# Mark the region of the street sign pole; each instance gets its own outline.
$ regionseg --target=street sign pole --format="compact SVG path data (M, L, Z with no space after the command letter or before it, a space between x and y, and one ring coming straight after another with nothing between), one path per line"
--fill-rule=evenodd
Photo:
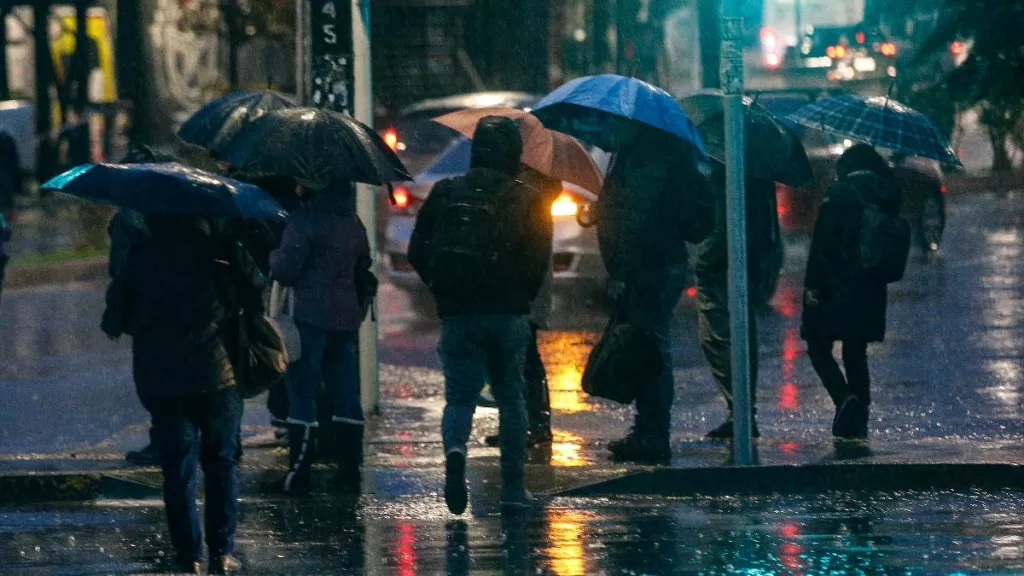
M742 0L725 0L723 8L723 27L721 84L724 95L728 240L729 272L729 308L730 312L733 413L734 430L733 435L734 463L738 465L753 465L751 429L752 422L750 389L749 316L749 289L747 271L746 207L745 202L743 90L744 89Z
M371 44L370 37L370 0L351 0L351 13L353 49L352 55L354 79L354 118L368 126L373 126L373 108ZM361 393L364 412L371 414L379 413L379 371L377 314L370 314L370 318L361 325L359 337L359 357ZM377 235L376 226L376 187L358 183L357 188L357 213L367 229L373 270L376 274Z

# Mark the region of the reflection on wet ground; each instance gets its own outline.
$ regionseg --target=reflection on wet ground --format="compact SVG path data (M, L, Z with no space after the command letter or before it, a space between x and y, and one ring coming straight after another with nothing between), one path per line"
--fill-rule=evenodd
M1024 493L910 493L836 493L823 496L667 499L623 498L592 500L557 499L530 512L500 515L493 512L461 520L444 515L439 497L402 498L385 502L365 499L359 502L328 500L244 501L237 551L255 574L551 574L561 576L602 574L960 574L979 572L1019 573L1024 567ZM158 502L111 501L80 507L0 513L0 559L7 572L23 574L68 574L146 572L166 561L169 552L163 529L163 515Z

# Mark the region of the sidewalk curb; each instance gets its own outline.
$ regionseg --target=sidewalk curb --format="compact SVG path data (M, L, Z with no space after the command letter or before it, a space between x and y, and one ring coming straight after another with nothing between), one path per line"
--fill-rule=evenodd
M956 490L981 489L985 490L1024 489L1024 466L1015 464L963 463L909 464L878 464L837 463L803 465L697 468L670 468L647 470L608 480L566 490L555 495L571 497L601 497L627 494L635 495L685 496L708 495L751 495L776 493L807 494L841 490L888 491L901 490Z
M17 265L8 266L5 272L4 289L12 289L47 284L99 280L105 279L108 274L108 260L104 257L99 257L72 261L43 264Z
M18 475L0 475L0 506L12 506L53 502L86 501L100 498L139 499L160 497L161 489L116 475L96 473L37 473Z

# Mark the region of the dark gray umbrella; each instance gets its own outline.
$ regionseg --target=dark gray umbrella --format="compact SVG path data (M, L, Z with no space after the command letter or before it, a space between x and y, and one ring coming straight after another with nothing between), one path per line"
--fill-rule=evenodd
M221 150L221 158L244 173L258 175L285 175L304 182L323 183L348 181L375 184L413 180L404 165L376 132L352 118L330 110L307 108L293 108L268 113L240 130Z
M797 134L749 97L744 97L745 140L746 146L745 161L747 173L752 176L793 186L799 186L813 179L812 169L805 150ZM725 162L724 111L721 91L705 91L681 99L680 104L694 122L702 137L710 157L719 162Z
M270 91L245 91L231 93L207 103L189 117L178 130L178 137L186 143L216 151L243 127L269 112L280 109L297 107L292 100L276 92Z

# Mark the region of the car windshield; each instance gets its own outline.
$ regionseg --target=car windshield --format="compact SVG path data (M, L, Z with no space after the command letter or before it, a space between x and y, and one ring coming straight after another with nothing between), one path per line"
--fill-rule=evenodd
M397 134L401 146L398 150L400 154L417 155L433 155L442 153L456 140L460 137L458 132L431 120L436 117L452 111L448 109L426 109L409 114L397 119L393 126Z

